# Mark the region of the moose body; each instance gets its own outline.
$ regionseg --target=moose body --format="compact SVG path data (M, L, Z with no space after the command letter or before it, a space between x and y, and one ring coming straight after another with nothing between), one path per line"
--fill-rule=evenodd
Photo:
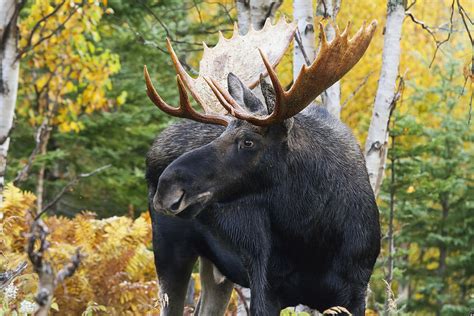
M322 311L335 306L344 307L355 315L364 315L367 285L380 249L380 232L377 208L361 151L349 128L320 107L310 105L314 99L351 69L363 55L375 31L376 21L362 27L351 40L348 36L349 26L329 43L321 32L321 48L317 58L310 67L303 67L290 90L284 91L273 67L289 43L284 35L280 52L267 55L259 46L247 47L253 37L258 44L265 33L273 27L268 24L262 33L249 32L247 41L235 36L224 43L218 43L213 51L205 50L198 78L193 79L184 70L168 40L168 48L177 72L177 80L180 96L180 105L177 109L165 103L155 89L145 66L145 77L148 96L162 110L171 115L200 122L187 121L170 126L155 141L147 157L148 200L153 224L153 244L159 281L163 315L182 315L188 280L196 259L201 258L201 279L203 286L197 315L223 315L234 282L250 289L252 294L250 310L252 315L278 315L282 307L303 304ZM248 54L259 53L264 63L246 72L235 65L243 64L237 55L224 50L225 46L246 47ZM228 67L236 67L248 80L266 71L273 85L260 81L265 104L232 72ZM187 89L204 109L204 113L198 112L189 103ZM272 29L283 28L290 36L295 31L291 25L278 23ZM235 58L226 65L215 68L216 61ZM220 85L227 79L227 90ZM225 112L215 110L220 104Z
M248 129L252 134L253 126L231 126L223 133L222 127L191 122L179 123L164 131L156 140L148 156L147 176L149 187L150 209L152 213L157 271L164 280L174 273L183 273L181 286L185 290L191 267L199 255L208 259L231 281L252 289L252 299L262 296L261 306L255 306L255 310L277 315L282 307L303 304L322 311L333 306L343 306L356 315L363 315L366 289L380 246L379 241L380 235L377 209L360 150L349 129L321 108L317 107L295 117L286 142L262 153L255 165L243 167L237 171L243 173L229 190L226 198L209 206L196 217L190 219L160 215L154 211L153 203L159 178L165 168L174 161L184 163L179 172L205 178L210 170L218 184L232 166L215 164L206 159L213 148L212 141L234 137L233 132Z

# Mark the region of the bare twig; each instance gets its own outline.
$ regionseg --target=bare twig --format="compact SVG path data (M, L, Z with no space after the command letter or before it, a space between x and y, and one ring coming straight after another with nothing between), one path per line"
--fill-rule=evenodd
M438 43L438 41L434 33L435 33L426 23L414 17L414 16L411 12L407 11L405 13L406 16L410 17L410 18L414 23L419 25L430 34L436 43Z
M366 84L371 75L375 72L374 71L370 71L363 79L359 84L351 93L342 104L340 108L344 108L357 94Z
M193 0L194 8L195 8L197 13L198 13L199 20L202 25L203 21L201 13L199 6L199 4L195 1L197 0Z
M35 299L39 306L39 308L34 315L40 316L44 316L48 315L53 296L54 291L58 285L64 281L68 277L72 276L77 269L80 263L82 257L79 248L77 248L75 253L71 258L70 263L67 264L56 274L51 263L45 260L45 255L49 247L49 243L46 238L50 231L41 219L37 219L33 221L28 238L27 251L28 256L35 272L38 274L39 282L38 290ZM37 241L39 242L39 247L35 250Z
M158 15L156 15L154 11L147 5L145 1L141 0L140 0L140 4L151 14L160 25L162 27L165 32L167 37L170 38L171 41L172 37L172 36L168 28Z
M35 138L35 147L31 153L29 157L27 162L19 172L13 181L13 184L16 186L27 179L29 172L36 158L43 143L44 135L50 128L49 123L49 118L45 117L41 125L38 127Z
M19 59L26 53L32 50L43 42L47 40L56 34L62 29L64 28L66 24L78 10L81 7L77 5L64 21L53 30L47 35L39 39L36 43L26 46L19 50L19 51L16 58Z
M208 2L206 3L213 4L220 6L224 11L230 23L233 24L235 21L230 12L235 8L235 6L231 6L230 9L226 7L228 6L224 4L219 2Z
M329 17L328 11L327 8L325 1L326 0L320 0L321 5L322 4L324 12L323 10L323 19L325 19Z
M416 0L415 0L404 9L407 11L411 8L416 4Z
M7 286L12 282L14 278L21 274L26 268L28 263L24 261L17 265L17 267L11 270L7 270L6 272L0 273L0 290Z
M61 198L69 189L77 184L81 179L89 177L94 175L110 167L111 167L110 163L94 170L92 172L79 174L79 175L74 178L64 186L54 198L36 215L35 220L38 220L44 213L58 202Z
M250 315L250 309L247 303L247 300L242 292L240 287L236 286L235 285L234 289L238 295L240 300L240 301L244 307L246 312L246 315Z
M434 51L433 57L430 63L429 67L430 69L436 57L437 53L443 44L444 44L449 41L450 38L453 31L453 25L454 5L456 0L453 0L451 4L450 13L451 11L450 18L449 27L449 31L447 37L443 40L438 40L432 29L422 21L416 19L412 13L407 11L405 14L410 17L410 18L415 24L419 25L431 35L435 42L436 46L435 53ZM459 8L459 3L458 6Z
M471 95L469 105L468 123L469 124L471 123L472 115L472 108L473 98L474 92L471 92Z
M47 14L44 16L39 20L36 23L33 27L28 37L27 44L24 46L27 47L31 46L32 42L32 39L36 31L37 31L41 24L54 15L58 12L61 7L65 4L66 0L64 0L56 6L49 14ZM20 58L22 56L20 55L16 58Z
M468 25L466 19L471 23L472 26L473 22L474 21L472 21L462 5L461 5L459 0L456 0L458 7L458 11L461 17L466 30L471 42L471 45L474 45L473 38L472 36ZM474 66L474 65L472 66L473 68Z
M302 42L301 35L299 31L299 28L297 28L295 34L295 39L297 43L299 48L301 51L305 61L306 65L309 66L311 65L311 62L308 57L305 51L304 46Z

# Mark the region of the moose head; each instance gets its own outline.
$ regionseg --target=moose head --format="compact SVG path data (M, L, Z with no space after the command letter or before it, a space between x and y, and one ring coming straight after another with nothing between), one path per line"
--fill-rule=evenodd
M367 26L364 24L353 37L349 38L350 22L342 33L336 28L336 35L333 41L328 42L325 37L322 24L320 24L320 51L315 61L309 66L303 66L292 87L286 92L282 86L274 69L282 54L268 53L261 49L254 48L252 52L247 52L248 57L257 52L263 62L244 73L236 75L226 69L216 76L211 72L205 72L206 50L201 64L199 77L195 80L186 73L168 41L168 48L175 66L180 99L180 104L178 108L170 106L162 99L154 88L146 68L144 70L148 97L163 111L173 116L210 124L218 124L226 127L222 135L207 145L188 152L177 159L166 168L159 179L158 186L153 202L155 209L175 214L191 208L194 215L212 203L225 203L248 195L261 193L281 184L282 180L278 173L284 166L289 153L292 149L289 143L300 134L298 130L304 128L298 121L297 114L304 110L316 97L346 74L360 59L365 52L377 26L375 21ZM269 75L273 89L263 89L266 105L248 88L256 85L255 76ZM294 33L294 28L287 27L280 45L285 51ZM195 110L188 101L187 88L205 111L201 113ZM240 59L232 62L240 62L242 66L236 69L248 69L247 61ZM238 78L252 78L255 83L246 84ZM227 89L222 87L223 78L227 79Z

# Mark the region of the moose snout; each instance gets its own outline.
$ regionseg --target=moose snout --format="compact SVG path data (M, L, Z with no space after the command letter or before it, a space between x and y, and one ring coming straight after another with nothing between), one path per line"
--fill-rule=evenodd
M158 211L162 211L174 214L178 213L184 209L185 192L186 191L179 186L175 185L171 185L171 186L162 190L157 190L153 200L154 208Z

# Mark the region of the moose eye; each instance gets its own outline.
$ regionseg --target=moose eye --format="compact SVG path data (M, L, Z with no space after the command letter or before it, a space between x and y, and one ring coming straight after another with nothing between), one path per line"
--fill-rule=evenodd
M245 139L247 140L243 140L242 145L242 147L247 148L252 148L254 146L254 142L251 140Z

